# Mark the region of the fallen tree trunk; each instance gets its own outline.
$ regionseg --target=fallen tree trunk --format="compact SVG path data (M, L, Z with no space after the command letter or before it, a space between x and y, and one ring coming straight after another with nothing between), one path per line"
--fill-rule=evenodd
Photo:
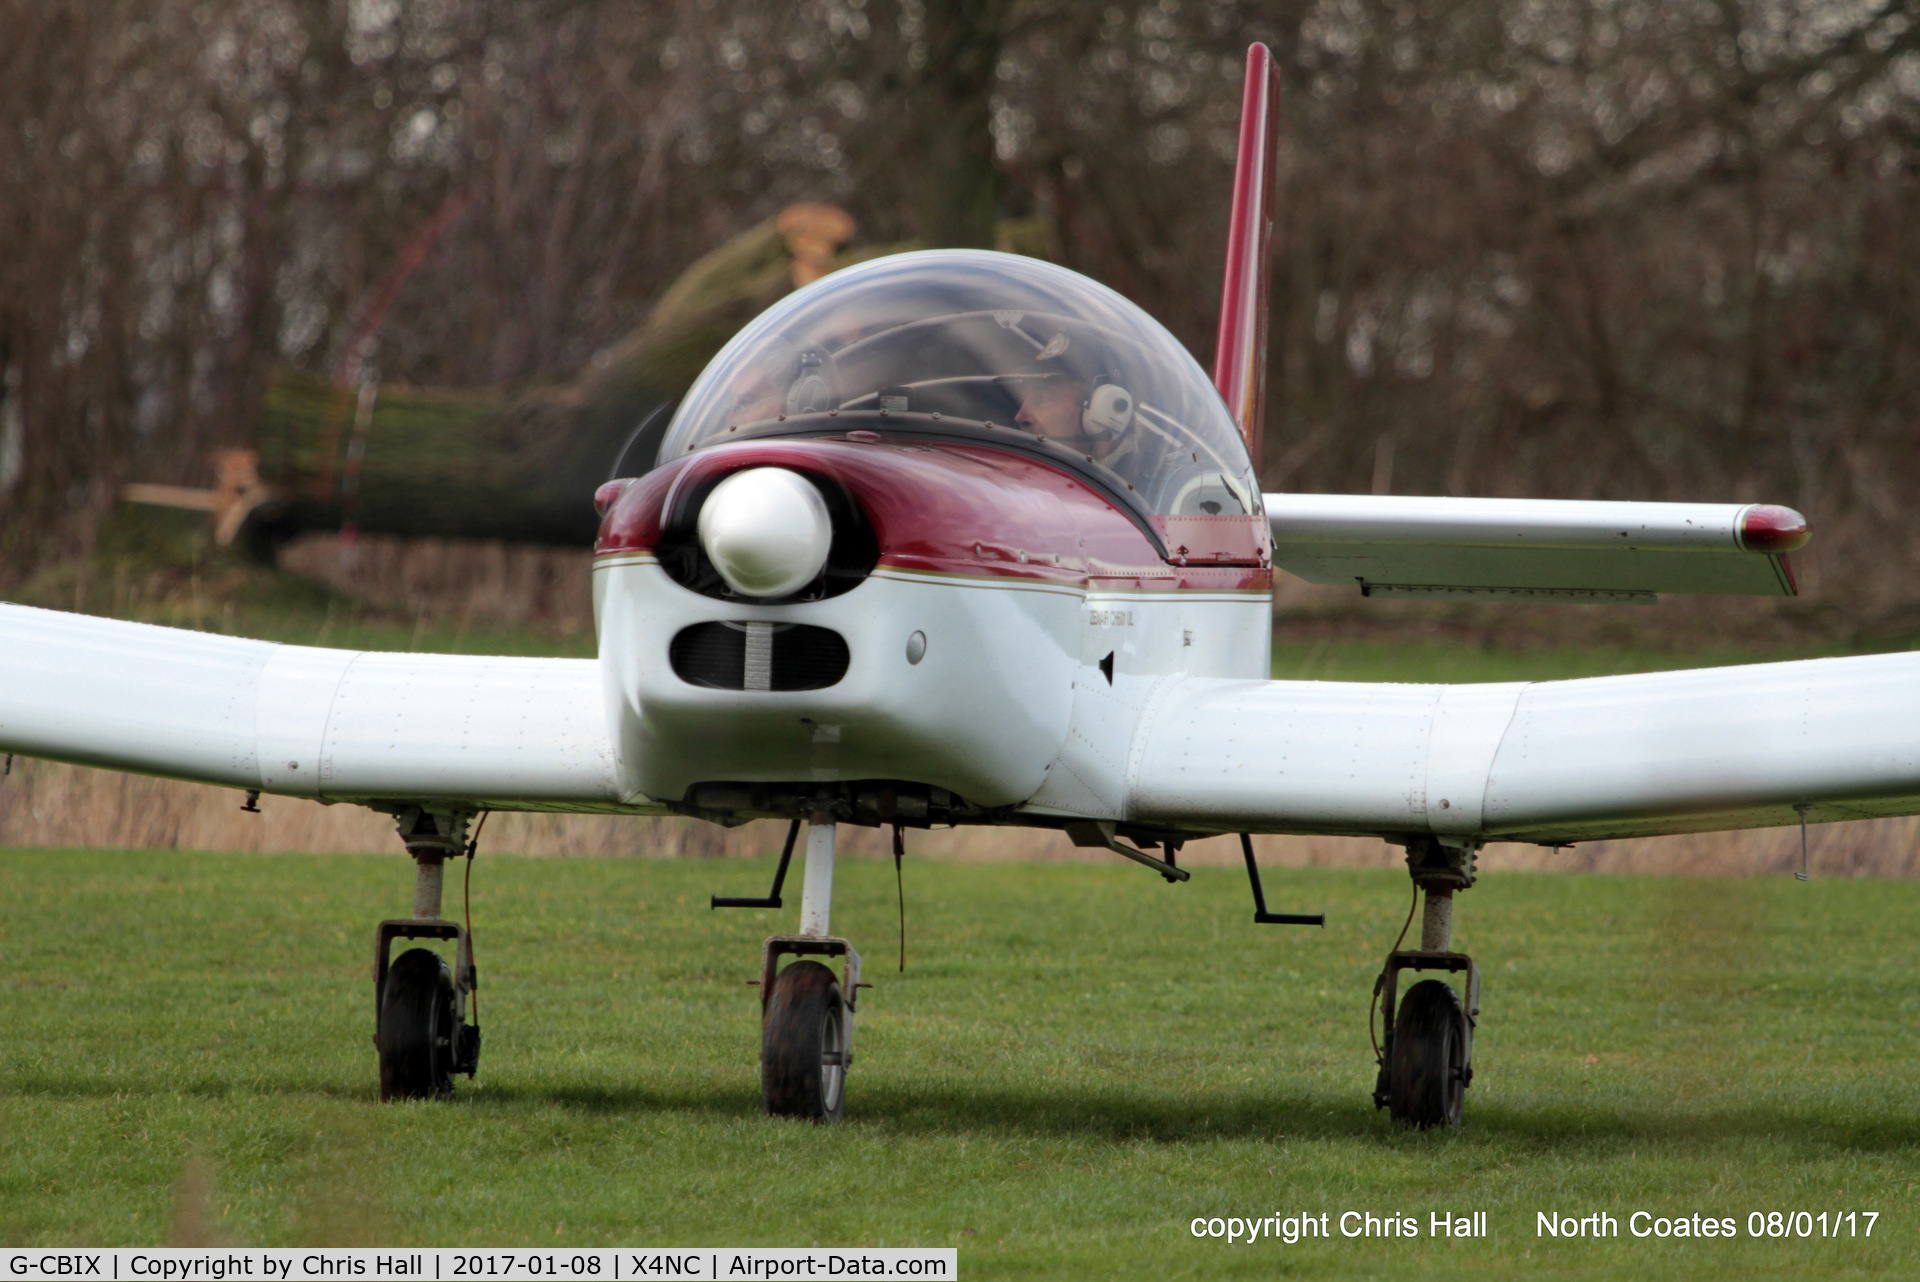
M794 206L695 262L660 299L645 325L605 352L572 381L518 389L344 388L296 371L280 371L268 387L257 429L258 473L273 497L255 508L247 525L250 541L276 543L305 530L345 528L392 534L496 539L578 546L591 541L597 525L590 498L597 485L617 473L649 469L672 407L719 348L745 324L794 288L836 268L888 250L838 253L853 231L851 219L832 206Z

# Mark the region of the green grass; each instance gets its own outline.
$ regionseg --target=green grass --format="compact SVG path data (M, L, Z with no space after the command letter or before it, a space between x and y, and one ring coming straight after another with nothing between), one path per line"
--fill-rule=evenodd
M1920 884L1511 875L1490 877L1461 900L1457 939L1488 968L1475 1080L1461 1134L1398 1134L1371 1107L1365 996L1408 903L1405 876L1353 869L1270 873L1276 906L1327 910L1326 931L1253 927L1243 878L1207 868L1175 888L1132 866L907 864L909 970L895 974L892 869L879 861L842 864L835 925L865 947L874 988L864 999L845 1125L827 1129L759 1117L755 974L758 940L793 914L707 911L707 893L759 893L767 867L733 861L479 861L475 905L487 1045L480 1078L449 1105L375 1102L369 955L372 922L405 905L410 869L401 858L0 852L0 1242L135 1244L167 1240L182 1190L204 1183L212 1229L231 1243L957 1245L966 1277L1911 1275L1920 1265L1911 1193L1920 1171L1920 998L1912 981ZM1536 1212L1669 1214L1879 1210L1872 1240L1538 1241ZM1489 1239L1226 1245L1189 1236L1192 1217L1348 1211L1489 1213Z

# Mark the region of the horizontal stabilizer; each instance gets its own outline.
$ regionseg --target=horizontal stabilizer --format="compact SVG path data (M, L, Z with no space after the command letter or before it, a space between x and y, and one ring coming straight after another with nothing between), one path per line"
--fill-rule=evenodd
M498 808L620 811L617 771L596 661L373 653L276 644L0 603L0 752L324 800L457 800Z
M1775 506L1311 494L1263 495L1273 539L1276 566L1312 583L1357 585L1365 596L1453 599L1545 600L1602 603L1651 603L1660 592L1792 596L1797 591L1786 555L1808 539L1805 519L1790 509Z

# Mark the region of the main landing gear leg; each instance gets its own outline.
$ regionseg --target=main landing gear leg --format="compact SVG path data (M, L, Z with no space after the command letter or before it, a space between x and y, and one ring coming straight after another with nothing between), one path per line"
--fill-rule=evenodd
M1472 1081L1472 1040L1479 1013L1479 971L1469 956L1450 950L1453 894L1474 884L1477 843L1448 844L1440 838L1421 838L1407 845L1407 859L1412 880L1425 898L1420 949L1391 951L1376 987L1383 1011L1384 1038L1373 1099L1376 1107L1387 1107L1396 1124L1411 1127L1457 1127L1461 1124L1465 1090ZM1465 972L1465 1003L1453 987L1439 979L1421 980L1397 1002L1398 977L1402 970Z
M399 834L417 865L412 916L380 922L376 934L376 1032L382 1100L450 1097L453 1073L476 1073L480 1043L478 1024L466 1022L466 1012L477 983L469 940L460 924L441 917L442 884L446 860L466 854L467 829L473 812L464 806L435 809L411 805L395 814ZM394 939L436 939L455 943L455 965L451 968L439 953L424 947L413 947L388 961Z
M800 930L798 935L769 937L764 947L761 985L763 1024L761 1063L764 1107L767 1115L805 1118L822 1123L840 1120L846 1074L852 1063L851 1040L860 976L860 957L847 940L829 935L836 825L825 809L814 813L808 831ZM844 977L838 980L828 966L809 957L844 957ZM802 958L775 973L783 954Z

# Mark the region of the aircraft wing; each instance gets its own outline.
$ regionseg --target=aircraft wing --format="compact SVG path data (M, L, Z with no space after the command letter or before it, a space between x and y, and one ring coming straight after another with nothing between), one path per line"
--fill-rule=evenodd
M1316 584L1357 584L1364 595L1424 599L1487 599L1651 603L1661 593L1797 594L1787 554L1808 538L1805 519L1790 509L1773 506L1311 494L1264 494L1276 566Z
M1803 805L1812 822L1920 813L1920 652L1547 682L1448 686L1166 678L1144 703L1126 772L1125 822L1176 829L1400 835L1432 833L1545 843L1796 823Z
M460 800L491 808L635 811L644 804L622 805L602 679L595 661L375 653L276 644L0 603L0 752L324 800Z

